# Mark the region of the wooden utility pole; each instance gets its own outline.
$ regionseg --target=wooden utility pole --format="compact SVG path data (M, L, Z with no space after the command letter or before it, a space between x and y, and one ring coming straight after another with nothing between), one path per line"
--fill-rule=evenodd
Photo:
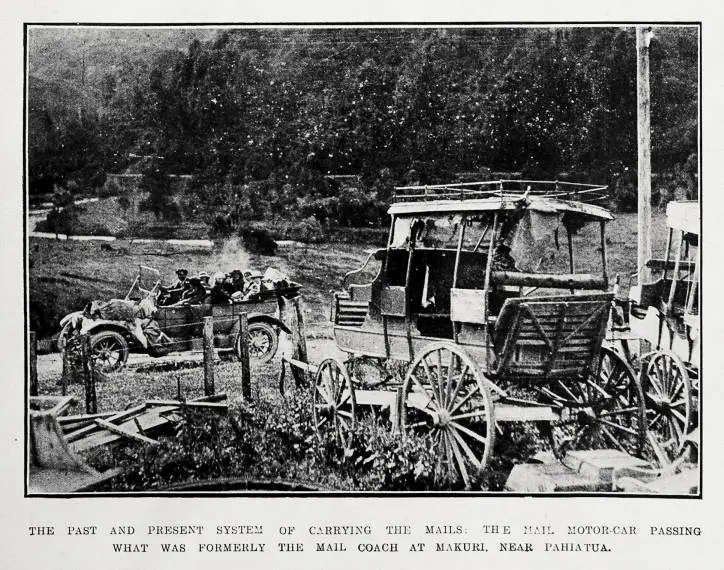
M637 61L637 113L638 135L638 251L637 266L639 273L639 282L648 282L651 278L650 271L645 265L652 255L651 232L651 163L650 118L649 55L649 46L652 34L650 26L637 26L636 31Z

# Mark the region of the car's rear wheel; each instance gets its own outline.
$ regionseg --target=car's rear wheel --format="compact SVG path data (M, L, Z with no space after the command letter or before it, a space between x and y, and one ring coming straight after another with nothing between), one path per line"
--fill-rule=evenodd
M277 333L274 327L268 323L263 321L257 321L249 324L248 328L249 346L249 359L252 364L258 364L265 363L271 360L276 354L279 342ZM236 353L239 358L241 357L240 339L237 339L236 348Z
M125 364L127 360L129 349L127 341L120 333L113 331L102 331L91 336L91 357L94 368L104 373L113 372L121 369Z

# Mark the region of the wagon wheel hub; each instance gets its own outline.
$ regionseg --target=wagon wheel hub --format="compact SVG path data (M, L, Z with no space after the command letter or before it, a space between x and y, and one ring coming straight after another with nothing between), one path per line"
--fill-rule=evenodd
M577 417L577 421L581 426L585 426L592 425L596 419L596 415L592 408L589 407L578 410L576 417Z
M649 408L653 408L657 412L663 414L669 414L672 408L671 401L667 398L662 398L658 399L653 399Z
M442 409L432 413L432 420L434 425L441 428L446 426L450 423L451 419L450 413L446 410Z

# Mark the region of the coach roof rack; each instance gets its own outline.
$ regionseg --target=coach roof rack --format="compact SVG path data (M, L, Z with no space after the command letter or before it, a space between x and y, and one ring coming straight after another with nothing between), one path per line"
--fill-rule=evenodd
M488 198L518 198L524 195L545 197L554 199L581 202L589 204L603 204L608 197L607 186L559 181L517 180L504 180L428 185L396 187L392 203L426 202L431 201L455 201L478 200Z

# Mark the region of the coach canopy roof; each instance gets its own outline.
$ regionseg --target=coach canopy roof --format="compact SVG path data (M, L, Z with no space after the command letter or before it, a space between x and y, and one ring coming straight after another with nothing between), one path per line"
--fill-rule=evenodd
M396 216L448 214L470 214L521 209L553 214L569 212L593 219L608 221L615 219L606 208L592 204L576 201L563 200L534 195L526 196L522 193L518 196L508 194L502 198L497 196L485 198L460 200L438 200L407 202L400 202L392 204L388 210L388 214Z

